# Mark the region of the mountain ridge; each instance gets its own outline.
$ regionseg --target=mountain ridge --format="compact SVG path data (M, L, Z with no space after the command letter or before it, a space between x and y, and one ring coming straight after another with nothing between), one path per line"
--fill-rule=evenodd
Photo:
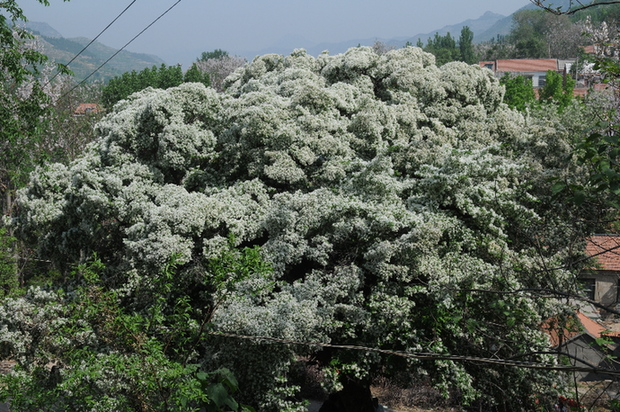
M509 32L512 21L511 17L487 11L483 15L476 19L468 19L459 23L448 25L436 30L426 33L420 33L413 36L402 36L391 38L382 38L380 37L352 39L339 42L324 42L305 48L308 53L312 55L318 55L327 50L330 54L343 53L350 48L360 45L370 46L378 41L397 48L404 47L408 42L415 45L419 39L425 44L428 39L432 37L437 33L443 36L449 33L458 40L462 28L467 25L474 33L474 42L485 41L489 40L497 34L503 34L505 33L487 34L500 22L507 26ZM287 55L293 51L295 47L280 44L259 50L258 55L271 53L275 53ZM478 40L478 33L485 33L484 40Z
M95 72L89 79L95 81L105 81L111 78L121 75L126 72L134 70L139 71L145 68L165 63L163 59L151 54L139 53L116 49L99 42L95 41L78 57L70 64L69 69L75 74L75 80L80 81ZM84 48L91 40L85 37L65 38L55 29L45 22L26 22L25 27L34 34L42 48L42 52L48 56L51 60L57 63L66 64ZM118 52L116 56L101 68L97 70L106 60Z

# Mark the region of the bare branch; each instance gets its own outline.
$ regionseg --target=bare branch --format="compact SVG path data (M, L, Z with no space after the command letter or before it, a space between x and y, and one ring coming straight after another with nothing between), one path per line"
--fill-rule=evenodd
M571 0L569 6L568 10L564 10L560 7L554 8L552 3L545 4L548 0L530 0L530 2L540 8L557 15L571 15L580 11L593 7L604 5L620 4L620 0L614 0L597 2L593 2L589 4L584 4L578 0Z

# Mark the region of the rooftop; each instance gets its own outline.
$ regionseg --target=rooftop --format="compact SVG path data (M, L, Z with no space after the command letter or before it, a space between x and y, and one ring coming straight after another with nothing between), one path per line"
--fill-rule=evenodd
M587 239L586 248L587 255L593 259L595 264L596 269L608 271L620 271L620 235L594 235Z
M545 72L549 70L555 71L559 70L557 59L503 59L505 60L485 61L479 63L483 67L488 67L492 64L492 69L496 72Z
M82 103L78 105L78 107L74 110L74 114L78 115L89 114L93 114L98 113L102 111L100 106L98 104L94 103Z
M578 322L575 328L567 329L559 329L552 321L548 321L544 326L549 336L550 342L554 347L584 333L587 333L596 339L606 336L611 337L620 337L620 333L608 329L600 323L577 311L575 318Z

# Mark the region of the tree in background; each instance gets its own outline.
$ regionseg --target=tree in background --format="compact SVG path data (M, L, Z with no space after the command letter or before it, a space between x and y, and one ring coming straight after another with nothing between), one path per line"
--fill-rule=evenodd
M12 212L14 191L24 183L30 171L46 157L47 153L40 148L45 137L44 132L51 102L56 97L45 82L49 77L41 76L41 70L47 65L47 57L41 53L30 33L20 27L19 22L27 21L20 7L14 0L0 2L0 167L0 202L4 216ZM48 1L39 0L43 5L49 5Z
M536 102L536 96L533 88L531 79L528 79L521 75L513 76L509 73L505 73L500 80L500 82L505 88L504 102L511 108L513 108L523 112L534 103Z
M546 84L538 91L538 103L547 104L555 104L560 111L569 106L573 101L573 92L575 81L568 75L564 76L555 71L548 71L546 77ZM537 103L536 94L532 86L532 81L521 75L513 76L506 72L500 80L500 83L505 86L504 102L510 107L524 112L527 108L535 108L535 103Z
M458 41L458 45L460 53L460 60L468 64L472 64L477 62L477 57L474 48L473 44L474 34L468 26L464 26L461 31L460 36Z
M215 49L215 50L207 52L202 52L201 56L196 60L199 61L205 61L213 59L222 59L230 57L228 52L224 50L220 49Z
M426 44L423 49L425 51L434 55L438 66L454 61L458 61L460 58L460 51L454 38L448 33L444 36L443 36L436 32L434 37L428 39Z
M175 327L185 328L181 336L198 336L205 315L213 306L213 259L257 246L270 271L223 269L235 282L224 287L227 299L218 304L212 319L213 332L191 351L192 361L209 371L228 366L240 380L240 399L263 411L304 410L295 399L295 383L288 380L295 355L312 356L325 373L325 384L337 392L368 394L372 377L401 373L402 383L429 379L440 389L481 410L534 410L538 395L552 395L561 379L554 371L524 368L510 360L556 364L547 337L539 326L543 320L572 312L566 303L547 298L557 293L578 296L574 250L581 250L594 208L566 204L552 194L550 178L557 177L580 184L584 176L571 157L569 140L578 126L579 113L533 121L502 104L503 88L488 70L454 61L437 68L433 56L411 46L379 55L367 47L356 47L341 55L312 57L299 50L288 56L262 55L227 78L223 94L193 82L165 90L146 89L119 103L97 127L101 140L68 167L57 163L38 170L19 198L20 213L13 222L21 238L30 242L70 280L71 267L95 252L105 265L99 281L125 314L140 314L137 330L145 330L142 319L152 318L163 337ZM359 345L411 354L407 360L370 351L355 351L302 344L316 341L339 345ZM39 329L5 337L21 340L11 347L16 359L32 352L27 339ZM75 370L58 363L59 372L49 384L62 389ZM163 283L166 297L153 313L154 294ZM164 275L171 259L177 264L173 277ZM370 407L371 399L358 398L358 410ZM44 316L40 328L62 324ZM298 342L294 345L270 342L262 337ZM250 337L217 336L218 331ZM490 364L479 363L484 358L500 359ZM31 306L41 302L34 291Z
M543 103L554 103L558 105L560 109L567 107L573 99L573 90L576 82L568 75L564 76L556 71L547 71L545 84L539 91L539 100Z
M549 21L552 17L550 15L539 10L522 10L513 14L513 26L510 33L510 40L515 46L515 54L512 58L549 58L549 51L546 46L545 35L549 26Z
M108 84L103 88L102 95L102 102L106 108L110 108L119 101L125 99L130 95L134 93L149 87L165 89L179 85L184 82L199 82L208 86L210 82L209 77L199 73L196 69L195 64L184 74L180 65L170 66L163 64L158 67L146 68L139 72L134 71L128 72L109 80Z
M210 74L199 69L196 63L193 63L189 69L185 72L184 77L184 82L195 82L204 84L208 86L211 85Z
M372 47L373 51L377 54L381 55L386 53L391 50L394 50L396 47L392 45L387 44L383 42L377 40L373 43Z
M218 91L223 91L225 78L239 68L246 64L246 59L238 56L230 56L225 50L217 49L210 52L203 52L202 54L192 66L201 72L206 73L211 81L211 86Z
M487 61L494 60L511 58L514 54L514 45L508 41L508 36L498 35L489 41L476 44L475 47L477 53L482 59Z
M50 153L48 161L59 162L67 164L79 156L86 146L95 139L95 124L104 116L104 111L101 105L101 95L103 84L99 82L77 84L72 76L61 75L54 78L54 85L58 90L60 97L54 104L49 115L49 123L45 133L47 137L46 141L53 142L46 150ZM96 104L97 109L87 113L75 113L81 103Z
M477 46L480 54L487 60L522 58L573 58L579 56L581 52L581 47L587 43L587 39L582 35L584 31L583 24L578 21L572 21L566 16L559 16L536 10L521 10L513 14L512 28L509 35L499 37L489 42L483 43Z
M589 44L589 39L584 34L585 30L583 22L571 20L566 16L555 16L549 22L549 26L545 34L545 38L549 52L549 56L562 59L579 57L583 52L583 46Z
M445 36L441 36L437 32L433 38L429 38L426 45L422 46L421 40L419 38L417 46L434 55L439 66L452 61L462 61L468 63L473 63L478 60L474 51L473 42L474 34L467 25L462 28L458 43L448 32Z

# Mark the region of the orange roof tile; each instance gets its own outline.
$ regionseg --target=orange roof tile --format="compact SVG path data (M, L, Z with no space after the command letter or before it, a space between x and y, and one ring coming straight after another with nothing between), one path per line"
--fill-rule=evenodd
M496 60L496 71L501 72L538 72L551 70L558 71L558 64L557 59L507 59L505 60Z
M101 107L98 104L94 103L80 103L73 113L77 114L81 114L98 113L101 111Z
M596 338L600 338L602 336L611 336L616 337L620 336L620 333L611 331L609 330L599 323L580 312L576 312L579 320L587 332Z
M554 327L554 322L550 320L543 325L543 329L549 334L550 344L554 347L575 337L582 334L583 332L587 332L596 339L597 339L603 336L616 337L620 337L620 333L609 330L599 323L578 311L576 313L578 321L583 328L583 330L567 329L560 330Z
M584 46L580 47L584 50L585 53L591 54L595 53L595 46L593 45L586 45L588 46Z
M596 265L592 265L597 269L609 271L620 271L620 236L616 235L595 235L587 239L586 248L586 254L590 257L592 257Z

